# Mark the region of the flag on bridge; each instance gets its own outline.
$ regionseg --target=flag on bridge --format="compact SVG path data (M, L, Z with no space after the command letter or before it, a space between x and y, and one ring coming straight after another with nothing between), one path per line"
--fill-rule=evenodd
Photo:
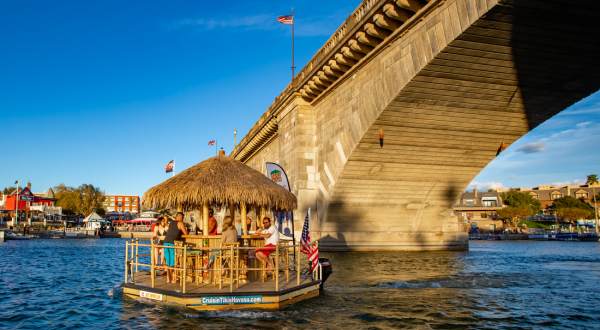
M282 16L279 16L277 19L277 21L281 23L286 25L290 25L294 24L294 16L292 15L286 15Z
M213 140L208 141L208 146L215 146L216 144L216 140L213 139Z
M308 258L311 263L311 271L314 271L318 264L319 260L319 255L318 248L311 243L309 228L310 216L310 209L308 209L305 219L302 232L301 239L301 244L300 251L305 254L306 254Z
M173 172L175 164L174 160L169 161L165 167L165 172L168 173Z

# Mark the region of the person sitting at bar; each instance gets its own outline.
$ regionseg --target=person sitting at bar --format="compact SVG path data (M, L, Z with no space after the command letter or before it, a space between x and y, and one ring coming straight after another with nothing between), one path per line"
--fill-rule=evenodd
M218 225L216 219L215 219L213 209L209 210L208 227L208 235L216 235L218 234L217 229Z
M175 221L170 221L167 227L164 240L164 246L165 262L169 268L167 271L167 283L176 283L175 273L173 269L171 268L175 266L175 255L174 244L175 240L181 240L182 234L187 236L188 232L183 220L185 215L181 212L178 212L176 215Z
M221 247L222 247L226 244L236 243L238 241L237 232L234 225L233 224L233 220L230 216L226 216L223 220L222 231L221 236L222 234L221 241Z
M247 230L248 234L251 230L252 224L252 218L249 216L248 215L246 221Z
M263 229L257 232L260 235L265 238L265 246L261 248L256 249L256 257L266 266L267 270L267 274L272 274L274 266L268 255L275 251L279 240L279 233L277 229L274 225L271 225L271 219L268 217L264 217L262 221L263 225Z
M233 219L229 216L226 216L223 220L221 236L220 249L224 248L225 244L237 243L238 239L237 231L233 223ZM207 267L211 268L216 258L219 254L218 250L211 250L210 255Z

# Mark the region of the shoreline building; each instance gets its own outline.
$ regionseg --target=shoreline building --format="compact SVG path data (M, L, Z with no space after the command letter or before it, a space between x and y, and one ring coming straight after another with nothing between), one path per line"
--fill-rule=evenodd
M460 200L457 205L453 208L456 215L468 224L469 231L478 230L484 232L496 232L504 230L504 223L498 216L497 211L504 207L500 191L489 191L481 192L474 188L473 191L463 193Z
M567 185L563 186L547 185L541 185L531 188L516 188L510 190L525 192L531 195L535 199L539 200L544 213L548 212L548 209L556 199L568 196L582 200L593 206L594 205L593 196L600 194L600 185ZM600 202L597 197L597 202Z
M105 195L103 206L107 213L124 213L139 214L141 209L140 206L140 197L136 195Z
M2 201L0 204L0 210L2 213L0 216L0 221L2 224L13 225L16 214L18 209L19 218L17 223L21 223L25 222L30 224L33 222L44 222L44 224L48 221L61 221L62 217L62 208L55 205L56 199L51 188L45 193L33 193L31 190L31 183L27 183L27 187L19 188L18 195L18 203L17 200L17 192L2 196Z

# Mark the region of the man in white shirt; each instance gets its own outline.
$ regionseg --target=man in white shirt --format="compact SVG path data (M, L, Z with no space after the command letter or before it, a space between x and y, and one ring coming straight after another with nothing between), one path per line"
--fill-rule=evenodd
M269 260L269 255L275 250L279 240L279 233L277 229L274 225L271 225L271 219L265 216L262 221L264 229L261 230L257 233L265 238L265 246L261 248L256 249L256 257L264 264L266 264L267 271L270 275L272 273L274 266L270 259Z

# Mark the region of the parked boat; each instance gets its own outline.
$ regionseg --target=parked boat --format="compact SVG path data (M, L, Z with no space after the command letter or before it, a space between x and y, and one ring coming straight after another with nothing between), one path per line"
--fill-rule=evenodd
M595 233L591 232L593 233L581 233L578 235L578 239L579 241L592 242L596 242L599 240L599 236Z
M37 238L37 236L11 232L12 231L7 231L5 234L5 239L8 240L28 240L32 239Z
M549 235L544 233L534 233L532 234L528 234L528 239L531 240L549 240Z

